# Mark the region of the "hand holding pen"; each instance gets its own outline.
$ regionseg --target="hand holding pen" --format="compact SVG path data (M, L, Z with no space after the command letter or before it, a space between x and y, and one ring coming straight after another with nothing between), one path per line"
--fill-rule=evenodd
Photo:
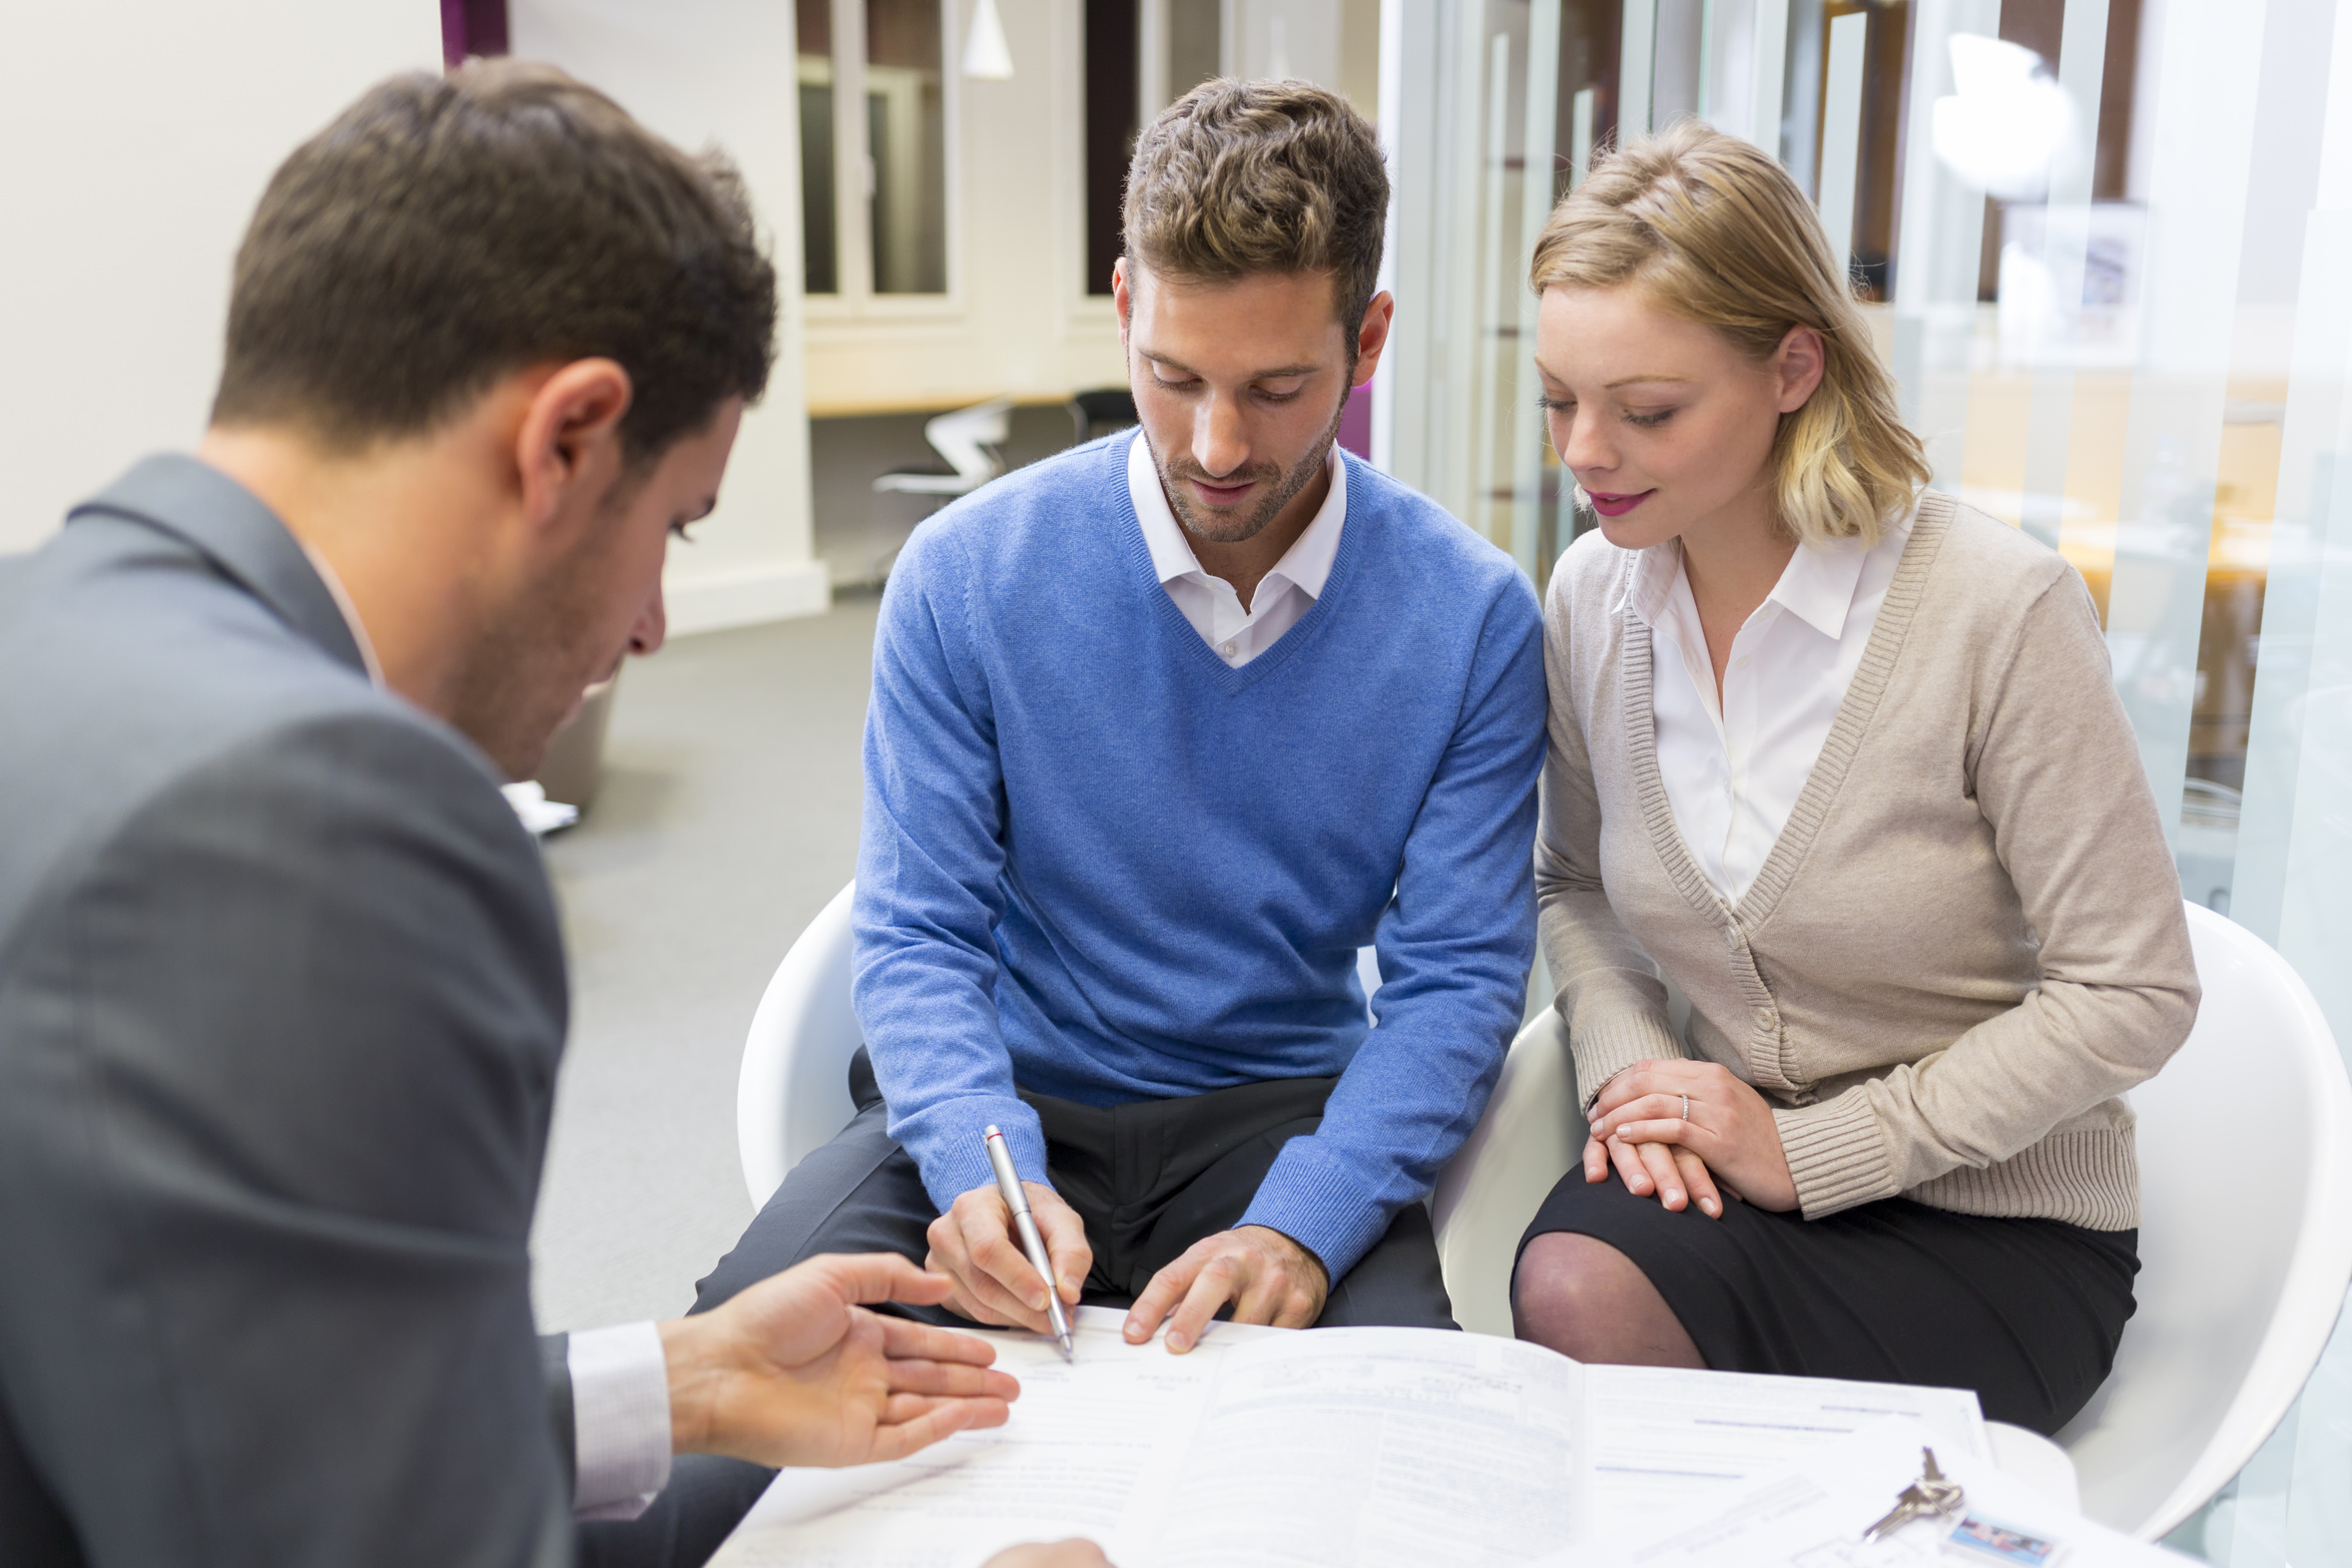
M930 1252L924 1267L953 1279L955 1289L944 1305L957 1313L979 1322L1014 1326L1051 1334L1056 1330L1049 1305L1062 1307L1064 1325L1093 1260L1080 1217L1050 1187L1009 1180L1043 1246L1043 1256L1034 1260L1017 1227L1014 1199L1007 1196L1005 1182L994 1180L959 1195L927 1231ZM1002 1132L992 1127L983 1142L991 1149L991 1170L996 1166L994 1151L1002 1148Z
M1048 1254L999 1129L992 1125L984 1129L984 1142L1000 1193L1010 1212L1024 1255L1040 1280L1051 1280L1053 1273ZM1059 1291L1049 1290L1046 1294L1046 1306L1051 1331L1066 1361L1074 1359L1072 1337Z

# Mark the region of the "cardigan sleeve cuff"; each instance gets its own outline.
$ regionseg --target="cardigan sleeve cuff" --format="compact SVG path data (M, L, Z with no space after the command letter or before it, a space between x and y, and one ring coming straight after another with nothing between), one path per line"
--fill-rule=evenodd
M1899 1190L1883 1132L1867 1094L1853 1089L1819 1105L1773 1112L1802 1214L1813 1220L1866 1203L1896 1196Z
M1576 1077L1579 1111L1589 1116L1592 1104L1610 1078L1643 1060L1678 1060L1687 1056L1663 1014L1644 1009L1618 1012L1596 1022L1570 1022L1570 1045Z

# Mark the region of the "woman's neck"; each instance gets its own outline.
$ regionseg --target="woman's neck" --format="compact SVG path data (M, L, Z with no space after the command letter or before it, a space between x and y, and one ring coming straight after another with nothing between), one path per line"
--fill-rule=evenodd
M1750 616L1769 597L1797 548L1797 540L1775 522L1768 479L1727 507L1681 533L1682 565L1706 640L1719 703L1734 638Z

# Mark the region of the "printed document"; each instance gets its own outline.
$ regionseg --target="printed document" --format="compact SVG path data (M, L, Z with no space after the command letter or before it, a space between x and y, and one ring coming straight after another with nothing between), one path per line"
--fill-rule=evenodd
M1089 1536L1122 1568L1514 1568L1633 1518L1693 1519L1808 1446L1834 1441L1892 1411L1915 1419L1960 1453L1987 1452L1974 1393L1789 1378L1581 1365L1540 1346L1484 1335L1422 1329L1279 1330L1218 1323L1188 1355L1123 1342L1123 1311L1081 1307L1074 1317L1075 1364L1038 1336L993 1332L999 1363L1023 1385L1007 1426L959 1434L904 1460L841 1471L784 1470L714 1561L714 1568L968 1568L1013 1542Z
M1588 1542L1543 1559L1538 1568L2159 1568L2186 1560L2113 1531L1997 1469L1989 1459L1954 1449L1918 1421L1894 1418L1877 1421L1751 1483L1719 1511L1694 1523L1650 1524L1645 1528ZM1864 1539L1923 1469L1923 1449L1933 1449L1941 1473L1960 1484L1963 1497L1947 1513L1915 1517L1874 1541Z

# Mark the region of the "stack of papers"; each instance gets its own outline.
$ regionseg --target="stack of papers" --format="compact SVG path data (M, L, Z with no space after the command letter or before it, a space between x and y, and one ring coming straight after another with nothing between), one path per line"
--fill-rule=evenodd
M784 1471L714 1561L715 1568L969 1568L1012 1542L1089 1536L1122 1568L1520 1567L1576 1541L1621 1539L1710 1516L1792 1458L1898 1416L1956 1459L1990 1457L1976 1398L1970 1391L1709 1372L1583 1365L1536 1345L1484 1335L1422 1329L1281 1330L1218 1324L1189 1355L1123 1342L1121 1312L1083 1307L1075 1317L1075 1364L1033 1335L991 1334L1023 1390L1005 1427L960 1434L903 1461L841 1471Z

